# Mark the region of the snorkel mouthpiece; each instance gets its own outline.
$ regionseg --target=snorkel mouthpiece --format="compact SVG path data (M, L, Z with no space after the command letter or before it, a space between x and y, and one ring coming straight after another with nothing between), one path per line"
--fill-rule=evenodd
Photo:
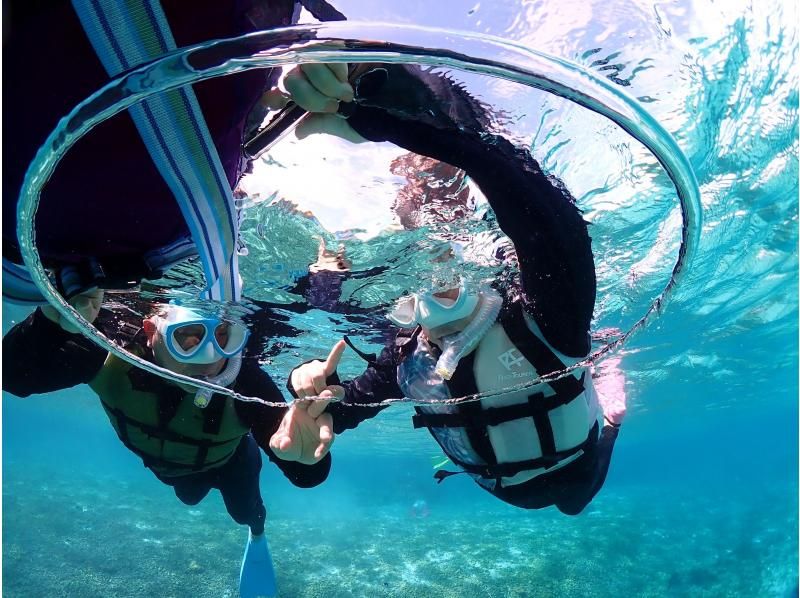
M241 367L242 359L241 352L230 359L224 369L216 376L207 379L206 381L217 385L227 387L231 385L238 376ZM201 409L207 407L214 393L209 389L203 388L199 388L194 399L194 404Z
M493 289L489 288L480 293L481 305L476 314L465 328L459 333L442 338L443 346L443 351L437 362L435 371L446 380L451 379L460 360L474 349L495 322L502 306L502 297ZM479 299L476 295L476 304Z

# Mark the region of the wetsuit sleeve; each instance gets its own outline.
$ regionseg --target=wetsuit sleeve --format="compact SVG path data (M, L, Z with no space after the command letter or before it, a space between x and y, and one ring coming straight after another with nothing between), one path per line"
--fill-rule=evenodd
M375 361L371 363L365 372L352 380L341 382L336 372L326 380L329 385L342 385L345 394L343 400L330 402L325 412L332 414L334 432L338 434L345 430L355 428L363 421L375 416L387 406L372 406L373 403L378 403L386 399L403 397L397 381L397 350L393 347L386 347ZM291 374L287 382L287 388L292 396L297 397L291 385Z
M279 459L269 446L270 439L277 430L281 421L288 410L288 406L273 407L254 402L236 401L237 413L242 421L249 426L256 441L272 463L278 467L293 485L304 488L314 487L325 481L329 473L332 461L330 453L313 466ZM258 397L271 402L280 402L284 400L280 390L270 376L260 368L255 360L245 357L243 361L242 370L237 380L236 389L241 394Z
M37 308L29 317L12 328L2 340L3 360L3 390L20 397L55 391L90 382L100 372L108 353L82 335L69 333L50 320Z
M588 460L583 471L575 473L572 483L567 484L567 491L563 493L563 497L556 501L557 508L563 513L569 515L577 515L587 506L602 487L605 481L610 464L613 449L620 428L606 424L602 430L598 442L593 451L592 458Z
M403 394L397 382L398 352L394 346L385 347L374 363L370 364L366 371L355 379L341 383L345 391L345 395L342 401L329 404L327 411L331 413L333 417L335 433L354 428L363 421L374 417L387 406L370 406L390 398L401 398Z
M545 174L527 150L515 146L505 138L488 132L487 117L479 115L481 107L461 91L453 90L456 84L415 67L389 65L387 83L354 111L348 122L358 133L371 141L389 141L408 150L451 164L466 171L486 196L497 217L499 227L514 243L518 258L526 306L551 345L566 355L576 357L584 356L590 349L589 328L594 306L596 286L594 265L587 225L570 195L557 180Z

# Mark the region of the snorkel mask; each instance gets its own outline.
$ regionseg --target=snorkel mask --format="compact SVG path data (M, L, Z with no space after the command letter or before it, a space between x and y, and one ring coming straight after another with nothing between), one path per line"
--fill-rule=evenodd
M183 306L171 305L168 309L167 315L158 319L157 328L164 340L168 352L176 361L187 364L211 364L223 359L229 359L239 354L245 346L249 333L244 325L217 317L206 317L193 310Z
M394 324L402 328L411 328L420 325L429 330L469 317L474 312L479 300L479 293L467 289L465 281L461 279L457 288L458 293L455 299L443 296L447 289L429 290L401 298L391 313L386 316Z

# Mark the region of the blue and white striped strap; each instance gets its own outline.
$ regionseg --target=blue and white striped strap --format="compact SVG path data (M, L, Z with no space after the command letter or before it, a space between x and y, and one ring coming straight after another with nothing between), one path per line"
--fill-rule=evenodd
M129 109L131 115L154 163L178 202L198 250L208 285L205 291L207 298L223 301L237 301L242 297L236 249L238 221L231 189L194 92L189 86L184 88L156 95ZM112 77L177 48L162 8L157 0L72 0L73 6L91 43L107 72Z
M43 297L25 267L16 264L3 257L2 262L2 291L4 299L14 304L31 306L46 305L47 301Z

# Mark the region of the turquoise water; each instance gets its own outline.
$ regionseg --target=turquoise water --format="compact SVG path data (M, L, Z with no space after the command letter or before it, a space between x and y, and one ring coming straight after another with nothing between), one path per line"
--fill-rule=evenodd
M637 97L676 138L694 166L701 187L705 222L698 258L667 312L636 337L622 351L629 381L629 416L616 446L611 470L602 491L581 516L569 518L551 510L525 512L493 500L470 481L454 477L440 486L432 478L432 459L441 453L425 431L411 431L409 405L395 406L334 443L334 466L328 481L318 489L296 490L267 464L262 474L268 531L282 596L797 596L798 412L797 280L798 45L795 4L773 3L334 3L352 18L419 23L489 33L573 59ZM186 508L119 444L92 392L84 387L22 401L3 394L3 592L8 596L234 596L246 532L230 521L217 494ZM551 109L544 118L520 118L519 133L532 139L541 121L533 153L551 170L567 181L593 224L600 288L597 327L631 325L661 286L677 251L675 200L632 143L616 139L599 125L583 129L587 117L571 114L568 107L534 94L521 106L507 99L507 108L529 116ZM292 321L299 328L313 332L290 342L266 367L274 375L337 337L336 319L316 311ZM242 266L250 280L276 281L285 288L307 266L317 247L314 240L285 246L280 274L246 270L271 249L250 243L252 261ZM348 244L349 255L365 269L399 248L367 240ZM265 209L243 224L291 236L303 224ZM608 184L615 193L591 193L614 165L634 169ZM381 302L357 283L344 290L366 308ZM251 297L279 301L289 300L285 291L266 284ZM4 304L3 331L25 312ZM412 517L411 507L418 498L428 502L427 518ZM390 296L395 279L376 278ZM363 365L353 359L344 364L352 374ZM357 150L339 159L357 163ZM616 152L605 152L603 132Z

